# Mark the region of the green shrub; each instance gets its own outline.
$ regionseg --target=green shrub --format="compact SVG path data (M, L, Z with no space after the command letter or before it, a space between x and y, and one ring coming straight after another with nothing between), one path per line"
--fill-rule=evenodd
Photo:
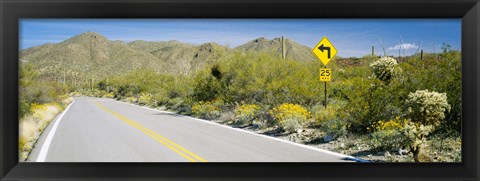
M257 126L261 129L274 127L280 124L279 123L279 122L275 120L275 119L271 113L271 107L267 105L265 105L261 107L260 110L256 111L257 112L256 116L255 125Z
M313 116L316 125L320 125L321 123L335 119L341 117L341 110L346 104L346 102L344 101L333 100L328 104L326 109L324 105L316 105L311 108L312 118Z
M202 71L204 72L201 72L196 76L194 81L195 83L192 96L195 101L206 101L216 99L218 94L221 89L221 86L218 80L207 71Z
M387 121L378 121L369 129L373 131L371 134L371 139L370 141L372 146L378 149L389 150L396 148L402 148L404 145L406 137L403 133L404 125L407 121L406 119L401 119L397 116L395 119Z
M348 132L349 124L344 121L340 119L334 119L332 120L326 121L321 123L321 127L320 128L325 134L330 135L336 138L346 136Z
M149 93L140 93L140 95L138 99L138 103L141 105L147 105L149 106L157 104L155 103L157 102L153 99L153 95Z
M102 97L107 98L113 98L116 96L112 93L108 92L109 93L105 93Z
M384 100L388 95L383 94L385 91L376 92L380 90L377 87L379 80L375 79L371 79L356 77L349 79L342 82L343 85L340 87L346 96L347 103L341 110L343 118L346 122L352 126L351 131L357 133L366 133L366 128L370 126L375 120L381 119L377 113L385 112L383 110L388 103Z
M29 149L30 149L30 146L26 143L28 143L28 139L25 137L19 137L19 150L22 151ZM26 159L26 156L25 157Z
M287 102L305 105L314 103L319 101L318 91L320 92L321 85L318 81L318 62L303 62L292 60L282 60L265 53L254 53L249 52L234 54L231 59L219 62L218 69L222 74L216 78L212 74L211 68L205 69L202 74L204 78L196 86L198 90L204 90L205 95L195 97L205 97L205 99L211 99L212 97L219 98L228 103L241 102L259 102L266 105L278 105ZM201 95L197 93L193 95Z
M187 101L181 98L173 98L175 99L170 99L167 104L167 108L175 111L180 114L183 114L188 115L192 114L192 109L191 104Z
M235 119L235 115L234 111L230 110L226 110L221 112L219 117L218 120L223 123L227 123L231 121L234 121Z
M292 132L297 130L301 125L302 124L306 123L307 119L310 117L310 113L304 108L301 106L297 104L284 103L279 106L276 107L271 110L271 113L273 116L287 132Z
M61 101L62 97L66 93L65 87L55 81L51 81L47 79L43 79L38 76L38 72L30 64L26 63L20 63L19 72L19 117L21 118L31 113L31 104L42 104Z
M213 101L208 101L204 102L202 101L195 103L192 107L192 113L196 116L201 118L204 119L212 120L218 118L220 115L220 108L216 106L218 104L219 100L215 100Z
M121 99L122 98L128 97L132 97L136 95L142 91L140 86L136 85L120 85L115 89L116 97L117 97Z
M461 51L448 51L440 54L426 54L422 60L418 56L410 58L400 64L400 66L404 71L404 73L396 79L398 82L396 94L403 99L407 99L409 93L425 89L434 90L438 92L446 93L448 100L447 100L451 107L450 111L445 113L445 118L439 128L435 130L453 135L461 133L462 91L462 66Z
M19 118L21 118L26 115L31 113L31 104L21 97L20 96L19 105Z
M137 103L138 99L134 97L126 97L124 100L129 103L135 103L133 104Z
M285 131L289 132L293 132L301 128L303 126L298 122L301 122L297 119L293 118L288 118L284 120L281 123L282 126Z
M235 109L235 122L236 122L241 125L250 124L256 119L256 115L257 115L260 108L258 105L252 104L245 104L240 106Z
M107 93L105 90L93 89L94 90L89 90L85 92L85 95L89 96L98 97L106 97L111 95L111 93Z

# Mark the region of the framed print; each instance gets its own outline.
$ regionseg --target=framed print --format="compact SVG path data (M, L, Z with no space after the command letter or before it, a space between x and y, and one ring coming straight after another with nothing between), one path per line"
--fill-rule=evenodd
M478 180L479 80L479 4L476 0L400 1L182 1L6 1L1 1L1 92L0 97L1 180L123 180L344 180Z

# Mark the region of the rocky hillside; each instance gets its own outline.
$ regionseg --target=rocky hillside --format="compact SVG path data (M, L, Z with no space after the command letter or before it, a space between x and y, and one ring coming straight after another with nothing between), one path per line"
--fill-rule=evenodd
M86 80L86 76L101 77L107 75L112 75L121 74L138 68L147 67L161 67L163 63L151 54L133 49L123 42L109 40L97 33L88 32L73 37L57 44L47 44L23 50L20 53L20 59L34 66L41 76L53 79L63 79L64 75L68 80L75 79L79 82L82 78Z
M271 40L267 39L263 37L260 37L235 48L236 50L243 51L265 52L280 56L282 51L281 46L282 46L281 42L281 38L275 38ZM286 55L286 59L301 61L311 61L316 60L311 52L311 48L297 43L294 41L289 39L285 39Z
M160 73L186 74L193 71L226 59L234 52L261 52L271 54L278 57L281 55L281 39L277 38L270 40L263 38L259 38L246 43L233 49L229 49L216 43L205 43L198 46L177 41L155 42L139 40L127 43L120 41L113 41L108 39L100 34L93 32L85 32L59 43L55 44L50 43L26 49L20 51L20 59L25 63L31 64L38 70L40 75L47 78L58 81L63 79L72 80L71 83L76 84L88 80L88 77L101 78L108 76L123 74L138 68L145 68L152 69ZM292 40L286 39L286 55L287 59L302 61L310 61L315 60L308 47L298 44Z
M197 46L176 41L160 42L151 42L145 41L139 40L141 41L134 41L127 44L131 47L136 50L148 53L156 57L160 61L162 62L167 72L180 73L187 73L190 71L205 67L205 66L216 62L223 56L227 53L227 49L224 47L215 43L207 43Z

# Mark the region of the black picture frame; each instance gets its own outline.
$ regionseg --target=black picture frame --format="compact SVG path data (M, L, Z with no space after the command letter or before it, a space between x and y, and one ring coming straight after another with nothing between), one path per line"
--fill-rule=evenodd
M480 97L479 93L480 51L480 3L476 0L319 0L282 1L278 0L196 0L173 0L152 1L148 0L138 1L128 0L124 1L86 0L37 0L0 0L0 24L1 28L0 39L0 86L0 180L7 180L459 180L470 181L479 180L479 155L480 151L479 136ZM18 163L18 76L19 18L462 18L462 105L463 109L462 126L462 163L197 163L193 164L173 163Z

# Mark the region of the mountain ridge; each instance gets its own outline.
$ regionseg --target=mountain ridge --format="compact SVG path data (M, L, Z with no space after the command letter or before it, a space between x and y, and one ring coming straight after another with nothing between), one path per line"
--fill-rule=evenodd
M252 40L234 48L229 48L214 42L207 42L199 45L195 45L174 40L164 41L153 41L137 40L129 42L125 42L117 40L111 40L100 34L95 32L84 32L58 43L48 43L21 50L19 58L21 62L31 64L36 67L40 74L51 79L59 79L58 74L65 74L63 78L77 79L82 82L82 77L90 76L99 78L127 73L136 69L143 68L152 69L159 73L184 74L200 69L226 59L236 52L244 53L249 52L262 52L278 58L281 57L281 38L268 39L263 37ZM286 58L298 61L312 61L314 58L308 47L297 43L289 39L285 39L286 54Z

